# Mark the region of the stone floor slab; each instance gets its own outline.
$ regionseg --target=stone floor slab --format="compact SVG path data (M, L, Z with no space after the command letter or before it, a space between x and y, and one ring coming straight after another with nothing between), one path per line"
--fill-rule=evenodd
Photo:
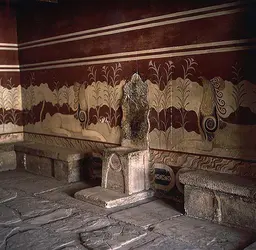
M136 249L143 246L148 244L148 243L153 241L159 237L163 237L162 236L158 236L160 235L149 231L146 232L148 233L144 236L140 238L135 241L131 242L130 243L126 245L121 248L123 250L127 250ZM164 237L166 238L167 237L163 236Z
M140 226L144 228L148 228L149 226L160 222L160 221L167 220L175 216L179 216L183 214L174 209L163 201L159 200L156 200L151 202L127 209L111 214L111 217L115 219L129 223L135 225Z
M4 172L0 173L0 196L4 202L0 204L0 224L0 250L5 249L25 250L29 249L36 250L50 250L114 249L119 248L123 250L134 249L184 249L242 249L250 244L255 240L251 233L199 220L185 217L159 200L143 202L143 204L134 204L112 209L106 209L75 199L71 196L75 189L79 189L79 186L59 186L58 181L54 180L56 188L50 191L44 187L49 187L46 182L43 189L37 188L40 192L34 195L36 189L34 187L44 181L52 183L52 179L33 175L28 173L19 174L15 170L13 175L8 175ZM147 226L149 230L142 228ZM36 179L40 180L38 184ZM25 182L28 182L27 188Z
M13 209L19 213L22 219L23 218L24 219L41 215L48 213L61 207L60 205L54 202L48 201L50 200L40 199L40 198L27 195L28 196L19 196L14 200L5 203L7 204L5 205Z
M9 237L18 231L18 227L1 226L0 227L0 250L6 249L6 241L8 238Z
M31 224L34 225L40 225L49 224L49 223L64 219L70 217L72 213L72 209L68 209L60 208L62 209L58 209L48 214L42 215L43 216L38 216L34 218L26 220L26 222Z
M1 188L0 189L0 204L14 199L17 197L17 192L16 192L12 190L8 190Z
M223 226L206 221L191 218L184 216L180 216L171 219L160 223L156 225L153 231L167 236L171 238L190 245L195 248L202 249L208 249L215 250L223 249L227 250L242 249L246 246L253 241L254 235L248 232Z
M143 245L132 248L132 249L141 250L182 250L200 250L196 247L194 247L187 243L166 237L160 236L155 239L144 244Z
M114 221L106 217L98 216L93 216L93 214L89 213L82 213L84 214L77 213L65 219L60 220L53 222L50 224L50 228L56 232L61 233L79 233L98 229L109 226L114 223ZM48 223L45 227L49 227Z
M62 182L55 180L55 179L37 175L32 174L22 170L16 170L12 171L2 172L0 176L0 187L7 189L18 189L23 191L29 194L35 194L47 192L65 187L67 185Z
M0 225L7 225L17 223L21 221L21 220L18 214L14 210L9 208L4 205L0 205Z
M147 232L139 228L137 228L131 225L122 223L118 223L104 228L83 233L80 234L80 238L83 243L84 246L89 248L90 249L117 249L143 237L146 236Z
M57 234L51 231L44 230L40 228L28 228L24 229L19 227L18 231L15 232L6 239L5 245L5 249L12 250L24 249L39 250L45 250L62 249L63 247L71 245L75 243L75 239L72 238L68 235L63 235Z
M85 202L76 199L66 193L59 192L59 190L55 191L38 195L38 197L52 201L62 205L62 206L75 208L76 211L84 212L88 213L88 212L92 213L96 216L97 215L105 215L108 213L107 210L101 207Z

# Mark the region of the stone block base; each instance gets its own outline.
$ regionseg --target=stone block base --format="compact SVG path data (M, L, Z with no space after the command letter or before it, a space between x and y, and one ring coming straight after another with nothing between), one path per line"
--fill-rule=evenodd
M16 156L15 151L6 151L0 150L0 172L4 171L13 170L16 168Z
M144 191L130 195L128 195L116 192L112 190L106 189L99 186L95 187L82 190L76 193L75 194L75 198L96 205L106 208L111 208L126 205L143 200L147 198L153 197L154 193L152 190Z
M200 189L202 188L192 187L188 185L185 185L184 191L185 209L186 214L196 218L202 218L207 219L213 221L215 218L215 210L216 203L215 196L212 191L204 190Z
M52 159L38 156L30 155L26 155L25 168L27 171L32 173L48 177L52 177L53 176L52 169L53 161Z
M81 176L82 171L81 170L82 165L82 161L65 162L63 161L58 160L54 160L54 177L58 180L63 180L68 182L69 183L70 183L82 180L83 178L83 176Z
M32 173L49 177L53 177L58 180L70 183L80 181L84 178L83 174L83 170L84 164L83 163L84 157L88 157L84 153L78 152L76 150L60 148L60 147L45 145L37 143L27 142L25 143L19 143L15 145L15 149L17 158L17 168L22 168Z
M206 219L225 225L256 231L256 218L255 214L256 208L256 181L248 178L241 177L203 171L192 171L181 174L180 181L185 184L184 195L185 193L185 211L188 216L196 218Z

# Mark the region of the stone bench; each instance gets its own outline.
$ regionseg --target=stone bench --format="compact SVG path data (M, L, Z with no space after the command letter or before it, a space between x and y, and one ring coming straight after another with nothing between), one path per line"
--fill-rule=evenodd
M16 143L15 147L17 162L17 168L23 168L32 173L56 178L58 180L64 181L69 183L79 181L82 179L83 175L84 160L88 155L84 153L79 152L75 150L42 144L29 142L24 142L22 143Z
M221 224L243 228L256 231L256 179L253 179L242 177L226 174L211 172L200 170L192 170L180 174L180 182L184 184L185 205L185 211L188 216L210 220Z
M14 149L14 145L13 143L10 143L6 144L0 144L0 172L4 171L13 170L16 168L16 155Z

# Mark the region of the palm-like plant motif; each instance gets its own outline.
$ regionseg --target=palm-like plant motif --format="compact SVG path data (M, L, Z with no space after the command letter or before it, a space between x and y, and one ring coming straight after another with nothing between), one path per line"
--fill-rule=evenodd
M55 99L56 103L57 110L59 113L61 98L60 83L59 81L54 81L54 88L53 95Z
M168 127L168 120L172 118L167 117L167 110L171 104L172 98L172 76L174 72L175 67L172 61L168 60L170 61L164 63L164 65L159 64L158 66L155 62L150 61L149 64L149 68L152 72L152 82L157 85L159 90L164 89L158 93L154 93L154 97L152 103L152 107L156 110L157 114L157 117L152 117L152 121L153 120L156 122L158 131L159 131L159 144L161 144L160 131L161 130L167 131ZM165 135L166 144L169 141L170 131L169 133ZM162 121L160 118L160 113L162 109L164 113L164 118Z
M7 104L10 109L9 121L13 124L17 124L20 119L20 118L16 110L19 105L19 98L17 88L15 88L13 83L12 82L12 78L9 78L7 81L7 86L10 90L8 92L7 100Z
M95 101L96 104L95 105L96 115L92 116L95 117L96 117L97 123L100 119L100 101L102 98L100 94L100 90L101 88L100 83L101 82L97 81L97 70L94 66L90 66L89 68L88 66L88 72L89 70L88 76L91 82L95 84L93 84L91 85L93 89L93 93L92 97Z
M180 83L181 84L177 86L177 89L179 93L180 94L175 97L178 99L179 110L181 118L181 122L179 122L179 123L182 128L182 134L184 140L185 127L188 122L187 117L187 111L186 109L189 104L188 98L190 93L189 87L190 81L189 77L193 76L193 73L195 73L195 67L198 65L196 61L192 58L187 58L189 59L185 59L185 65L182 65L183 73L183 79L181 79Z
M121 100L119 96L119 92L117 86L120 81L120 72L122 71L122 67L120 63L118 63L114 65L116 66L107 67L109 66L103 66L102 68L103 78L105 82L106 80L107 86L106 90L105 88L104 91L104 99L107 104L108 108L109 108L108 113L106 113L107 120L109 121L110 125L115 126L119 125L117 123L120 116L121 115L117 113L117 111L120 106L120 102ZM114 109L114 113L112 115L112 109Z
M34 88L35 84L35 79L36 81L35 74L36 73L31 73L30 75L29 82L29 86L26 90L26 93L28 93L26 97L26 101L28 101L28 105L27 107L29 111L28 110L29 119L33 124L35 120L34 110L33 112L33 106L34 106L36 101Z
M240 106L243 104L244 100L244 96L246 95L245 86L243 82L240 82L243 80L243 76L241 74L241 69L240 67L239 69L237 64L234 66L232 66L233 71L232 72L234 76L232 79L233 80L235 84L233 86L232 96L234 100L235 105L231 107L233 111L235 113L236 121L238 118L238 114L237 112Z
M5 125L7 121L7 117L8 113L6 111L8 107L8 94L7 96L8 89L4 88L3 88L1 92L0 90L0 107L2 112L0 114L0 121L3 126L2 125L2 130L4 133L5 129ZM0 85L2 88L2 78L0 78Z
M71 102L70 104L71 99L70 101L71 89L69 87L68 83L66 82L65 81L64 85L62 93L63 91L63 97L65 101L65 104L67 108L69 113L70 113L71 109Z

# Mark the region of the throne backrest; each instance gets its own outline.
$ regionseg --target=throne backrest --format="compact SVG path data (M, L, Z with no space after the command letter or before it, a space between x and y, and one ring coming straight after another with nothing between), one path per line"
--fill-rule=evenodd
M122 106L122 110L123 114L121 123L122 131L121 145L124 147L134 148L141 149L148 149L149 145L149 141L148 137L149 131L149 106L147 98L148 92L148 84L142 81L138 73L134 73L130 81L125 84L123 88Z

